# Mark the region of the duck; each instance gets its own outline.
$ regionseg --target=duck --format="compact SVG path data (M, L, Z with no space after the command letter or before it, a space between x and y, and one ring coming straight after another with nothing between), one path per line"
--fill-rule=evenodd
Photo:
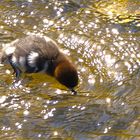
M22 73L37 73L41 72L42 73L47 74L53 77L60 83L66 87L75 94L77 93L74 89L78 84L78 73L76 67L71 61L60 49L56 42L50 38L46 36L32 35L28 35L28 36L18 39L10 43L3 46L2 50L0 53L0 63L3 64L10 64L15 74L15 78L17 82L21 76Z

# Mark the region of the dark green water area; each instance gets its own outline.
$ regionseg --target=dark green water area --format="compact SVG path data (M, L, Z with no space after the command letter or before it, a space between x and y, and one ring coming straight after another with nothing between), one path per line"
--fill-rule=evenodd
M53 78L45 75L38 74L24 75L24 83L13 88L12 83L14 77L12 69L8 66L0 65L0 139L3 140L140 140L140 0L0 0L0 47L4 44L9 43L14 40L32 34L39 34L48 36L57 42L62 50L73 62L77 68L79 76L79 84L76 88L78 93L75 97L70 91L61 85Z

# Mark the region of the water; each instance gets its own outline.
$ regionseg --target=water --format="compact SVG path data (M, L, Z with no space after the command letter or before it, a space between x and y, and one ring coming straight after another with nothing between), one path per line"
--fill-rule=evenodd
M80 79L79 84L76 88L78 95L74 96L64 87L51 77L42 75L23 75L23 84L20 84L16 87L11 86L14 79L11 68L7 66L0 66L0 139L10 140L17 139L44 139L51 140L55 139L62 140L130 140L136 140L140 139L140 79L140 74L139 70L140 64L140 0L100 0L90 1L80 0L42 0L38 2L37 0L1 0L0 9L0 44L8 43L18 38L23 37L30 33L47 35L56 41L64 52L70 57L77 67Z

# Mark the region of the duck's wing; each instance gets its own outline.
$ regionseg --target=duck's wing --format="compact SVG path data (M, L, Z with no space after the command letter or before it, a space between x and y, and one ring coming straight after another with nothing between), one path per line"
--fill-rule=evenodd
M7 53L3 53L5 54L3 58L8 58L8 60L12 67L15 66L20 67L18 68L24 69L24 72L30 73L43 71L47 70L48 66L49 65L51 61L56 59L59 53L59 50L57 44L49 38L47 37L41 37L33 35L32 36L28 36L24 38L22 38L13 42L9 45L8 50L12 48L14 48L12 52L8 54Z

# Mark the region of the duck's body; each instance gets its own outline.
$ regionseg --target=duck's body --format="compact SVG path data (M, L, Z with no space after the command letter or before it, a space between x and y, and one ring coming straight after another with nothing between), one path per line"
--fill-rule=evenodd
M21 72L30 73L44 72L45 73L55 77L60 83L71 89L73 89L78 83L78 76L77 71L75 67L63 53L59 51L57 44L54 41L47 37L38 36L34 35L32 35L15 41L4 47L2 53L1 58L1 62L3 63L5 62L9 62L13 69L16 74L16 78L20 77Z

